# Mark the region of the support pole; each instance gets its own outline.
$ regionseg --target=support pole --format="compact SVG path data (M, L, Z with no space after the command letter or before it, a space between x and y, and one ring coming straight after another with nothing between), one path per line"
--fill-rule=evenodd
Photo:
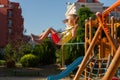
M115 32L114 28L115 30L114 26L115 20L114 22L114 17L111 17L111 21L110 19L111 25L111 35L113 38L114 40L115 38L115 33L114 30ZM114 56L114 52L115 52L113 49L113 47L111 47L111 55Z
M107 71L102 79L103 80L111 80L112 78L115 74L120 63L120 45L119 48L118 48L116 53Z
M101 26L99 26L94 37L93 36L93 40L92 40L90 45L86 53L80 66L73 80L79 80L80 74L82 73L86 66L85 66L87 61L88 61L90 54L93 48L94 47L97 40L100 32L101 32L102 28L101 30Z
M111 34L110 36L109 33L105 30L105 26L106 28L107 26L103 20L102 19L102 15L98 12L97 11L96 15L99 22L107 38L110 43L110 44L113 48L114 51L116 51L118 46L114 40L113 42L112 36L111 38Z

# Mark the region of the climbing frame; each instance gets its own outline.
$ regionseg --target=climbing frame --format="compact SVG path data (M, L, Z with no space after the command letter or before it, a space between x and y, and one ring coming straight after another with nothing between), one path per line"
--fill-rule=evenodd
M85 79L88 80L89 78L88 79L89 74L87 74L87 71L92 71L93 67L92 63L96 63L100 64L98 66L98 71L102 66L103 62L99 61L100 60L105 61L106 59L108 63L108 55L112 56L113 58L109 66L105 67L109 69L105 69L108 71L105 71L105 75L100 79L105 80L111 80L113 76L114 76L116 71L119 66L120 58L120 48L118 44L119 44L117 38L118 40L117 34L116 36L117 30L115 29L117 29L115 25L117 24L114 19L114 17L111 17L110 22L109 24L107 20L106 20L108 16L109 13L113 10L120 5L120 0L117 0L114 4L104 11L102 12L104 13L97 12L96 15L97 19L95 21L99 21L98 22L94 24L98 25L96 27L97 29L94 34L92 31L93 27L92 25L94 21L92 21L91 19L87 20L86 19L85 28L85 55L82 62L79 67L77 72L74 78L74 80L78 80L83 71L85 70L84 76L85 74ZM98 49L97 58L95 62L89 63L90 70L85 69L87 68L87 63L92 56L95 50L96 46L97 44ZM105 37L105 39L102 35L104 31ZM101 71L99 71L99 76L100 78ZM104 50L105 48L109 50Z

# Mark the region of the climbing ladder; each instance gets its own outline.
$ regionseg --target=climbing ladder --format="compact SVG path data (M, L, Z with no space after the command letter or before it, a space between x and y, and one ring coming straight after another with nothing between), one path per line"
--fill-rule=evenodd
M110 59L109 58L107 59L98 59L94 57L90 57L92 58L90 59L89 60L84 71L82 72L81 77L84 78L91 80L98 80L102 78L107 70L109 63ZM85 76L86 73L87 76Z

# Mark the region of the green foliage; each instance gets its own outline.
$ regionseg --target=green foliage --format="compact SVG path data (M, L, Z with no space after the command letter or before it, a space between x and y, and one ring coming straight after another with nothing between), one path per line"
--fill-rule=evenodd
M16 54L16 50L10 45L12 44L7 44L9 45L6 45L5 49L4 47L5 55L6 63L7 67L11 68L14 67L15 67Z
M32 54L28 54L24 55L23 57L21 57L20 61L23 67L34 67L38 65L38 57Z
M91 10L90 12L90 9L86 7L83 7L79 9L78 12L77 12L80 19L79 20L79 25L82 27L84 27L85 21L85 19L88 19L90 17L95 17L95 16Z
M55 52L56 51L55 47L52 42L48 39L47 38L44 42L39 45L36 45L34 49L33 50L33 55L34 53L37 57L38 55L39 60L41 64L49 64L54 63L56 59Z
M6 45L5 49L4 47L5 55L6 59L15 59L16 55L15 56L16 52L15 49L10 45L12 44L7 44L9 45Z
M95 16L93 12L91 11L90 10L90 9L86 7L83 7L79 9L77 13L78 13L79 18L79 22L78 23L80 27L78 28L77 35L77 41L80 42L84 42L85 32L85 25L84 27L85 23L85 20L89 18L89 17L94 18L95 18Z
M4 60L0 60L0 65L5 65L6 63L6 61Z
M76 34L77 35L76 40L78 42L84 42L85 40L84 36L85 38L85 29L83 27L79 27Z
M24 55L24 54L28 54L32 52L32 46L29 44L24 44L26 45L22 45L19 49L19 54Z
M65 64L69 64L74 61L77 57L84 55L84 45L82 44L74 44L70 45L64 45L64 50L63 51L65 52L63 52L65 55ZM57 63L58 62L62 63L62 46L59 51L57 51L56 55L57 59ZM78 42L76 40L71 40L70 43Z

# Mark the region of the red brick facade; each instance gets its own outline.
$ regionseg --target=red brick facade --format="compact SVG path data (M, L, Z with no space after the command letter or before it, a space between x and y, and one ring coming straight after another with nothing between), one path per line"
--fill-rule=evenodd
M23 24L24 20L21 14L22 14L22 13L19 3L13 2L8 1L10 0L0 0L0 38L1 36L0 41L0 48L5 47L8 42L10 42L14 43L15 39L16 40L20 41L18 40L21 39L23 36L23 28L24 28Z

